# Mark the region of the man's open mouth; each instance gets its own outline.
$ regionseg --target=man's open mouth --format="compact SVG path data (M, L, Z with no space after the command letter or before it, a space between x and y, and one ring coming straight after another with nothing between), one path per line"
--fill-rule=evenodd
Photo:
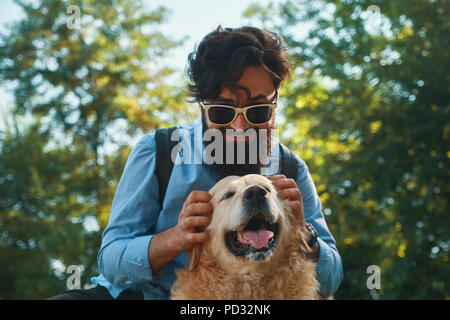
M276 223L271 224L266 216L262 214L255 214L243 228L242 230L234 231L229 231L225 233L225 241L228 248L233 255L238 256L244 256L248 259L253 259L257 261L265 260L272 255L272 251L276 248L276 239L278 232L279 225Z

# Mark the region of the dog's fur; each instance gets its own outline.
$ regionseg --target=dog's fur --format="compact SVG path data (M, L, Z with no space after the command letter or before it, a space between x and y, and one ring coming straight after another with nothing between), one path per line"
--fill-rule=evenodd
M177 270L177 279L172 287L171 298L176 299L287 299L319 299L318 290L319 285L316 279L316 263L306 259L302 252L307 246L304 236L298 222L285 203L278 198L277 191L270 180L260 175L253 174L242 177L232 176L222 179L209 191L212 196L211 202L214 208L211 222L208 228L210 235L210 239L202 244L195 246L190 253L190 263L189 268ZM265 187L268 191L265 196L272 216L278 224L278 233L275 241L276 245L271 254L262 261L233 255L227 247L224 238L225 233L243 224L243 194L247 188L254 185ZM231 198L224 200L224 195L231 191L236 192Z

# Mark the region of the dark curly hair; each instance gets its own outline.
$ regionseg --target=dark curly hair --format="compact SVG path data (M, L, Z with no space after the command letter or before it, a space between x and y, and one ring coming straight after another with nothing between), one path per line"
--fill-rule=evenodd
M286 47L283 38L275 33L248 26L239 28L223 28L219 25L217 29L205 36L193 52L189 54L186 72L191 82L188 86L191 103L202 99L218 97L223 88L227 87L234 93L240 88L237 83L246 68L252 66L264 68L272 77L274 87L278 88L281 83L290 74L291 64L286 55Z

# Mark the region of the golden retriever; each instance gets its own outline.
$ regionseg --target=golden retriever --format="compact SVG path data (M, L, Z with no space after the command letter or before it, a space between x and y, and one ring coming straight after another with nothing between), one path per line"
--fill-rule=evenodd
M316 279L316 263L306 259L302 251L308 247L298 222L285 203L278 196L277 191L270 180L260 175L252 174L241 177L231 175L219 181L210 191L213 208L212 220L208 228L210 235L209 240L193 248L190 254L190 267L177 271L177 279L171 289L171 299L226 299L230 300L251 299L319 299L318 290L319 285Z

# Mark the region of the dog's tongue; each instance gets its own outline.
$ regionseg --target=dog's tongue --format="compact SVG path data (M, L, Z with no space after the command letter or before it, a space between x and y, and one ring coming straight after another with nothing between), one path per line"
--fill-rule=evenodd
M260 229L256 231L244 231L242 234L243 238L247 240L251 246L255 248L255 249L259 249L262 248L267 245L268 241L273 237L273 232L268 230L262 229Z

